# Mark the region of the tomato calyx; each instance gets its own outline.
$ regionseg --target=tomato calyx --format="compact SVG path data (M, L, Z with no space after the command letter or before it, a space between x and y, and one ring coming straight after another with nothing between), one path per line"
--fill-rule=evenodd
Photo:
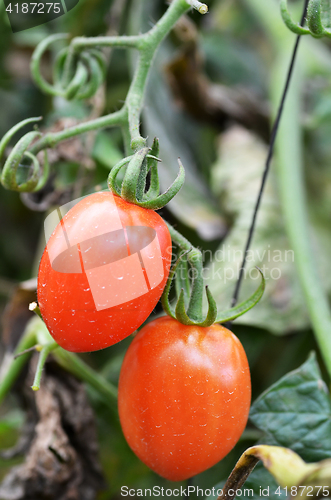
M166 313L174 319L185 325L193 325L207 327L215 323L224 323L231 321L247 312L257 304L263 295L265 288L265 280L262 271L256 267L261 276L261 281L259 286L255 292L247 299L241 303L227 310L219 312L216 302L211 293L208 286L204 287L203 276L202 255L198 249L191 247L187 249L189 242L184 238L173 228L168 223L168 227L173 240L182 248L187 248L180 256L170 271L167 283L161 299L162 305ZM175 306L172 306L169 301L169 293L173 282L175 283L177 299ZM205 289L208 305L207 315L203 316L202 309L203 295ZM188 270L188 263L193 271L192 285L190 282Z
M158 157L159 151L159 143L156 137L151 148L146 147L140 149L131 156L125 158L115 165L111 171L108 178L108 186L111 191L125 200L141 207L154 210L158 210L167 204L180 190L185 180L185 171L179 159L179 174L173 183L164 194L160 194L158 171L158 162L161 161ZM117 176L120 170L127 165L127 168L124 177L120 185L117 180ZM150 185L146 191L147 177L150 173Z
M287 27L293 32L299 35L305 35L309 34L316 38L321 38L325 36L331 38L331 31L327 25L323 21L324 14L325 14L321 0L309 0L307 11L307 15L305 16L307 27L304 27L302 22L298 23L294 22L290 13L288 9L287 0L281 0L280 5L282 18Z
M169 274L168 280L161 299L162 305L165 311L169 316L185 325L209 326L215 323L217 312L217 306L212 294L206 285L206 293L208 304L208 309L205 319L202 315L202 308L203 286L197 272L193 281L191 294L187 270L188 271L187 261L189 261L192 267L197 264L198 258L198 254L196 249L191 249L182 254L172 268ZM171 306L169 300L169 294L172 283L175 279L176 289L178 298L175 307ZM186 255L188 260L183 260Z

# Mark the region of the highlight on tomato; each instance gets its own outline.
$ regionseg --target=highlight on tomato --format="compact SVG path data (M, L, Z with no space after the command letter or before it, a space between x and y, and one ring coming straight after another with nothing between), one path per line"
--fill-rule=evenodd
M238 338L226 328L218 324L207 327L184 325L166 315L153 321L142 328L132 342L125 356L120 375L118 401L120 421L125 438L133 451L147 466L164 478L174 481L187 479L213 466L230 452L239 439L247 423L251 398L251 384L249 367L245 352Z
M88 352L105 348L118 342L132 333L147 319L158 301L166 284L171 261L172 244L168 228L163 220L155 211L137 206L124 200L108 191L93 194L82 199L65 214L65 206L54 212L45 220L46 231L50 232L49 226L57 222L56 228L50 236L41 260L38 275L38 302L42 316L53 338L61 347L74 352Z

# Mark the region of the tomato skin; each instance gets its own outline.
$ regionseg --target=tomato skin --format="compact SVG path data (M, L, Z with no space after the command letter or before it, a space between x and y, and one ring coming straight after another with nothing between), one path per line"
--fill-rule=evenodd
M109 192L99 192L82 199L63 217L62 228L64 224L70 239L74 242L81 238L81 230L92 242L96 241L94 228L103 223L105 218L112 217L109 203L115 201L116 206L114 219L125 228L152 228L157 236L159 252L159 276L161 280L153 289L148 281L144 281L147 293L120 304L100 310L96 309L92 287L87 277L87 272L59 272L51 266L50 256L59 243L61 234L61 222L57 227L50 238L41 260L38 275L38 302L42 316L54 340L66 350L76 352L90 352L105 348L118 342L132 333L144 322L153 310L161 295L167 280L171 261L171 238L166 224L156 212L131 204ZM94 250L94 244L83 253L82 243L80 249L80 259L89 258L100 260L110 250L99 243L99 247ZM126 273L127 263L124 267L124 277L128 283L128 294L135 283L134 278ZM124 247L127 254L131 256L127 233ZM114 251L123 251L123 231L121 243ZM140 252L140 270L146 275ZM115 291L122 284L116 281ZM99 267L102 279L103 267ZM135 244L140 244L138 236ZM156 259L150 261L153 266ZM121 275L117 280L123 280Z
M120 374L118 403L120 420L124 435L130 447L147 466L164 478L174 481L187 479L211 467L228 454L240 437L247 423L251 397L251 385L249 367L245 352L238 338L220 324L208 327L186 326L167 316L155 320L143 327L132 342L125 356Z

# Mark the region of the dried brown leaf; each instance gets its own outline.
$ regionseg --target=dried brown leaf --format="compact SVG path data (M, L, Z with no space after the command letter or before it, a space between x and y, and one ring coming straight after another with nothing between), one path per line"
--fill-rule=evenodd
M198 38L195 26L187 18L183 18L176 26L176 35L182 43L181 51L178 56L167 65L166 72L170 86L177 101L177 105L183 108L198 120L206 122L223 130L229 122L235 122L258 133L267 142L269 138L269 117L268 106L259 99L250 91L246 89L235 89L219 84L211 84L204 72L204 63L202 55L199 49Z
M94 500L98 491L105 485L98 459L98 449L93 412L87 400L83 384L61 369L54 363L47 363L41 389L36 393L35 402L38 418L33 438L24 463L13 468L0 486L0 499L7 500ZM32 372L35 368L35 362L31 364Z

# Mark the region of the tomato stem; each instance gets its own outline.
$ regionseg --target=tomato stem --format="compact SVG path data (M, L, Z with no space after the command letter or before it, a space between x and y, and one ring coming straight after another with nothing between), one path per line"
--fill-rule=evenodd
M31 388L35 391L39 390L40 389L40 385L42 373L45 364L47 360L49 354L58 347L59 347L57 343L55 342L51 342L45 345L44 345L40 351L40 353L36 371L34 380L33 384Z
M20 341L14 352L7 356L3 365L2 372L0 375L0 403L9 391L29 358L29 354L34 350L40 350L40 355L34 380L32 387L33 390L38 390L40 386L42 371L48 356L52 352L56 362L67 371L88 384L95 389L109 407L112 409L116 409L117 393L117 388L97 373L80 358L75 354L64 350L57 345L52 339L45 324L37 316L30 320ZM24 354L23 355L23 351L28 351Z
M0 378L0 404L15 382L29 358L31 352L30 349L34 347L37 342L36 332L34 328L31 328L30 322L25 331L14 352L15 353L6 354L2 367ZM26 353L19 356L23 351L27 351Z
M204 286L203 279L203 274L202 255L200 250L196 249L192 249L188 254L188 259L191 266L194 271L192 283L192 290L189 303L189 306L187 310L187 315L193 320L201 321L202 315L202 306Z
M117 388L110 383L102 376L96 372L79 357L75 354L58 347L54 353L54 357L59 365L61 366L81 380L85 382L95 389L102 397L108 406L115 410L117 402Z

